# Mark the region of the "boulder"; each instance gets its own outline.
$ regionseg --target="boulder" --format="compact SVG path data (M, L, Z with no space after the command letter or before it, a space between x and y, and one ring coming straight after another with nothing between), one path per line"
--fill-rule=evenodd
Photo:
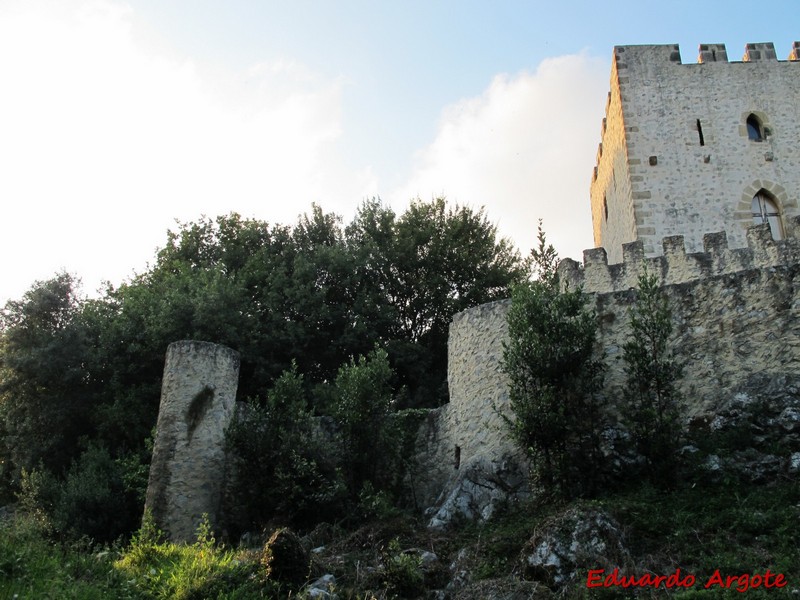
M488 520L498 508L508 502L525 498L529 496L526 468L517 458L507 455L495 459L491 459L485 456L477 456L467 465L463 466L453 486L449 487L439 504L425 512L429 518L428 527L432 529L442 529L455 520L461 519L483 521Z
M548 520L530 539L520 554L519 562L520 572L525 580L538 581L553 589L558 589L585 576L589 569L622 569L631 564L630 554L625 545L621 528L615 520L604 512L594 508L573 509Z

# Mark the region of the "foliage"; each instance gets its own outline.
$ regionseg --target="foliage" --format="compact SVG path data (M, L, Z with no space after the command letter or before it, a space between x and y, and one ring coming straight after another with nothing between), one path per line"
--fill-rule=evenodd
M72 276L63 273L48 281L36 282L20 301L9 301L0 314L0 460L4 462L7 475L17 481L22 469L30 470L42 463L48 470L62 472L76 453L80 436L89 432L91 399L86 362L90 341L80 321L80 302L76 289L76 282Z
M373 333L369 338L371 344L382 340L397 376L398 386L407 390L404 406L412 407L433 406L446 402L446 346L449 323L453 314L483 303L508 297L511 286L525 278L525 267L507 239L498 239L496 229L483 212L456 205L449 207L442 197L428 202L414 201L400 217L377 200L365 201L345 233L346 243L354 255L359 294L357 309L365 318L364 322ZM366 353L366 349L353 354Z
M20 500L24 508L32 514L41 515L56 533L76 539L85 536L100 542L110 542L132 530L138 521L140 513L139 499L140 491L126 486L122 464L112 459L106 449L91 445L69 469L64 480L60 481L46 470L23 471Z
M381 349L375 349L366 357L362 356L341 367L335 381L335 400L333 415L337 423L342 446L342 462L346 482L352 498L356 499L367 481L376 489L381 489L394 479L390 476L397 472L397 437L388 424L392 401L390 381L392 376L387 353Z
M627 379L624 395L624 419L632 432L637 452L647 460L646 474L652 482L668 486L674 484L676 477L677 460L676 455L680 439L679 396L676 385L682 375L683 368L668 345L672 329L671 312L668 299L659 286L658 277L645 271L639 276L636 300L630 311L630 331L623 347L623 357Z
M261 563L265 576L272 580L286 583L295 588L300 587L308 578L310 558L297 534L287 528L280 528L273 532L263 548L261 559Z
M302 377L294 363L290 370L283 373L269 392L264 407L251 401L239 414L226 433L235 479L233 494L237 504L226 512L231 513L229 525L240 530L256 529L274 517L286 518L295 523L308 524L314 520L338 515L342 493L341 484L325 443L314 431L314 424L307 406L307 394Z
M225 599L278 598L281 585L259 578L257 561L245 554L217 546L207 520L202 521L198 529L197 541L193 544L176 544L163 541L161 534L146 517L141 530L134 537L121 558L115 562L114 569L134 585L136 590L148 598L198 600L209 598Z
M601 463L599 436L601 414L597 404L596 393L602 385L603 363L594 357L597 326L595 315L587 306L587 299L580 289L571 290L559 280L556 251L547 242L540 222L538 237L539 245L532 252L532 260L538 280L515 286L508 316L509 340L504 346L503 368L510 378L510 406L513 418L507 418L514 439L527 453L538 481L548 490L554 488L565 497L595 493L600 479Z
M783 573L791 586L800 576L800 547L794 522L800 517L800 487L797 482L783 481L770 486L712 484L684 486L667 491L646 485L602 499L599 503L626 525L633 555L649 561L662 561L662 565L651 562L641 568L669 573L677 564L683 572L696 574L697 580L696 588L680 597L741 597L741 593L728 589L729 594L717 589L707 595L702 586L717 568L726 575L762 572L768 568L774 573ZM748 590L747 597L775 597L775 590Z
M108 598L118 598L122 600L134 600L146 597L135 584L113 568L110 550L101 548L93 548L84 544L75 543L56 545L49 539L49 530L42 527L41 520L22 511L12 518L0 519L0 598L59 598L81 600L104 600Z
M81 456L91 447L103 448L114 467L113 490L121 476L125 493L142 494L149 458L146 442L156 422L165 350L171 342L183 339L208 340L238 349L241 357L239 395L252 399L254 428L275 412L266 394L293 364L304 375L304 412L326 415L342 399L330 384L350 357L366 355L379 343L393 371L386 385L398 408L435 406L446 399L446 328L453 313L507 295L510 285L524 276L522 262L507 240L501 240L483 212L436 201L416 201L399 216L376 199L364 203L350 225L315 205L292 226L273 224L233 214L176 225L151 267L115 288L109 285L98 299L81 299L77 280L66 273L36 284L18 301L9 302L0 314L0 498L11 498L19 488L22 469L48 474L71 491L61 497L81 497L79 490L101 467L98 455ZM291 444L277 464L266 466L272 442L267 442L254 470L269 474L282 495L263 490L266 506L296 501L297 512L310 514L310 506L336 505L342 491L324 450L305 450L303 444ZM370 465L355 466L350 483L363 479ZM400 474L386 470L381 476L396 481ZM249 439L251 457L261 442ZM281 435L300 438L301 431ZM377 488L396 485L383 480ZM354 434L355 421L345 426Z
M389 593L397 595L402 598L417 598L425 592L425 582L422 570L422 561L420 556L412 552L403 552L398 539L394 538L390 542L384 554L384 579L386 587Z

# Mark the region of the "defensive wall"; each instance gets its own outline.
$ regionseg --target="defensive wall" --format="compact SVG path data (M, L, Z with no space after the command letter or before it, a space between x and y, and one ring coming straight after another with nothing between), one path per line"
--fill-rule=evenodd
M645 271L657 276L673 310L673 345L686 365L680 388L687 404L687 419L713 414L717 403L746 384L753 375L791 373L800 370L800 217L790 221L786 240L773 241L768 224L748 228L745 248L729 248L725 232L705 235L703 252L685 253L682 235L663 239L663 255L646 259L642 241L624 245L624 262L609 265L602 247L585 251L583 265L566 258L558 268L564 285L584 287L596 312L599 326L598 348L608 365L604 391L608 404L618 399L625 382L621 349L629 333L629 311L635 301L638 276ZM522 459L511 441L502 415L508 408L508 382L501 368L503 343L507 338L506 316L511 302L501 301L472 308L455 316L449 333L449 367L450 403L432 413L420 436L420 459L425 479L419 486L424 506L440 506L451 491L461 484L463 468ZM502 488L502 478L490 474L489 478Z

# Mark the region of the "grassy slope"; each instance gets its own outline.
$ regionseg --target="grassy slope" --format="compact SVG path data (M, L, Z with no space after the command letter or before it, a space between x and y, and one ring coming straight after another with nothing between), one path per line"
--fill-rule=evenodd
M779 591L749 590L746 598L783 597L800 586L800 483L786 482L770 486L744 488L729 486L687 488L666 494L646 487L609 496L588 503L610 512L625 528L626 540L640 571L668 574L678 567L698 577L694 589L673 595L680 598L742 597L737 591L703 591L702 585L716 568L727 574L762 572L767 568L785 575L790 585ZM263 577L257 553L216 548L209 532L202 533L197 543L188 546L159 543L148 531L142 532L124 549L93 550L85 544L60 544L48 540L39 521L30 517L20 516L0 524L0 598L131 598L283 598L289 593ZM397 578L413 578L416 565L407 560L392 575L395 579L363 576L364 565L382 559L385 565L391 548L417 547L434 550L445 565L466 545L479 549L471 567L476 578L502 577L514 573L520 550L542 519L569 507L549 505L511 512L484 526L468 525L447 534L432 534L410 518L397 518L347 533L328 544L329 551L319 557L316 571L332 570L338 577L340 598L369 598L366 587L376 590L376 597L391 596L380 589L390 585L403 589ZM571 598L624 597L619 589L601 596L584 588L585 576L579 576L578 584L566 595Z

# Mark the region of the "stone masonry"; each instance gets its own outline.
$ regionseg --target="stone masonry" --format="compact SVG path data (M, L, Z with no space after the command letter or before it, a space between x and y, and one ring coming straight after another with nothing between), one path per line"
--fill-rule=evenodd
M681 234L689 252L700 251L704 234L726 230L730 247L745 247L745 229L753 223L751 205L754 195L764 190L775 203L783 222L798 214L800 192L800 45L796 41L788 61L777 61L773 43L747 44L742 62L729 62L725 44L701 44L698 64L682 64L678 45L619 46L614 49L609 98L590 190L595 244L607 248L609 263L621 262L621 244L641 239L647 257L661 254L661 238ZM763 139L750 139L746 122L752 114L762 126Z
M238 353L228 348L207 342L179 341L169 345L166 357L156 435L147 491L145 509L151 512L157 525L174 541L193 541L203 515L207 514L213 527L218 521L223 491L225 468L224 433L233 416L240 364Z
M629 331L629 311L635 301L638 276L645 270L658 277L672 307L674 329L672 343L687 363L679 389L687 403L686 419L714 414L718 403L732 396L755 375L768 377L796 373L800 368L800 217L790 220L787 240L773 241L767 224L750 227L746 233L747 247L730 249L724 233L705 235L703 252L686 254L682 235L664 239L662 256L646 258L642 241L624 245L624 263L608 265L605 249L585 250L583 266L567 258L558 268L564 284L584 287L599 321L598 348L607 365L603 396L612 407L626 382L621 351ZM442 525L458 513L471 519L489 516L497 502L526 494L523 457L510 439L502 414L508 415L508 382L500 367L507 330L506 316L511 302L499 301L470 309L455 316L450 330L448 362L450 403L431 413L419 436L420 472L426 474L417 485L424 506L432 506L430 526Z

